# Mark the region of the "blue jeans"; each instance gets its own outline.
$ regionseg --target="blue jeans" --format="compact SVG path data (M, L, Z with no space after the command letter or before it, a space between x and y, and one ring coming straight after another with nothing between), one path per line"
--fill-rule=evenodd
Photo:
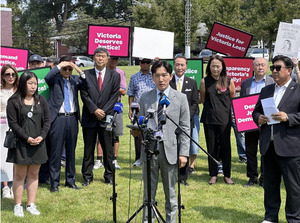
M192 131L193 131L192 134L192 139L198 143L199 143L199 137L200 125L199 114L195 114L194 117L194 127ZM191 140L190 147L190 154L193 155L197 155L199 151L199 147L193 142Z
M245 134L243 133L239 133L237 130L236 123L234 119L232 121L232 126L234 130L234 132L236 139L237 150L239 157L239 159L248 159L246 158L245 141Z

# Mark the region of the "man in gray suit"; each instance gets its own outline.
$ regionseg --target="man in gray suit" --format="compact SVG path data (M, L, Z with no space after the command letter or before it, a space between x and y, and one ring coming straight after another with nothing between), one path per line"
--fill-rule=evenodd
M267 85L273 84L274 82L273 78L266 75L268 68L268 61L263 58L256 58L253 62L253 66L254 76L247 79L242 82L240 96L248 96L248 95L260 93L261 89ZM249 177L249 182L243 187L249 187L254 185L258 183L257 178L258 178L257 163L258 142L259 140L259 130L255 131L247 132L245 134L246 158L247 156L247 177ZM261 175L259 179L259 185L263 187L263 161L261 158Z
M175 223L176 221L177 204L176 197L176 189L175 187L178 173L177 164L176 136L175 131L177 127L169 120L166 120L166 124L161 126L159 121L161 109L159 105L162 96L165 95L169 98L170 104L166 109L166 114L175 122L180 125L185 132L189 134L190 130L190 116L188 103L186 95L179 92L171 88L168 83L173 79L172 70L172 66L167 62L163 60L155 62L151 68L152 74L152 78L156 86L156 88L142 95L139 103L140 105L140 109L139 116L146 116L148 109L154 109L156 112L153 119L149 120L148 126L150 122L154 122L153 126L157 126L156 130L162 134L162 138L160 142L151 142L149 148L152 150L158 149L159 153L158 155L153 155L151 161L151 199L154 203L160 168L165 196L166 223ZM179 166L181 167L185 166L189 152L189 146L190 142L188 137L182 133L179 136L180 143L179 160ZM144 202L147 202L147 190L146 163L145 161L143 167L144 189ZM144 222L148 222L147 208L144 208ZM143 147L142 158L145 159L146 155Z

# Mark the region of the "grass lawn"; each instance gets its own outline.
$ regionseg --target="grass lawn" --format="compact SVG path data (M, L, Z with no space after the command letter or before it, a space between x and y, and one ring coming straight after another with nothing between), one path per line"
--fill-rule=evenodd
M246 165L238 162L238 158L234 134L232 130L231 140L232 150L232 178L236 185L226 185L220 176L217 182L214 186L207 185L209 180L207 158L201 150L196 161L195 174L189 176L188 183L188 187L181 186L182 204L186 207L182 212L182 222L189 223L237 222L260 223L264 217L263 194L263 188L256 186L249 188L244 188L243 185L247 183L248 179L246 176ZM94 171L94 182L90 185L80 190L73 190L64 187L64 176L65 172L62 167L60 192L52 194L47 186L39 186L36 203L41 212L41 216L33 216L26 212L24 218L16 218L13 214L14 200L1 200L1 222L6 223L24 222L37 223L43 222L44 223L60 222L67 223L108 223L113 222L112 202L110 198L112 195L112 186L105 184L103 178L103 168ZM116 171L117 213L117 222L125 222L135 211L142 203L142 181L141 183L142 172L141 168L132 168L135 156L134 147L134 141L129 133L129 129L125 127L130 121L128 118L128 99L125 95L122 100L124 106L124 136L120 137L120 146L118 160L121 169ZM80 187L83 180L81 174L81 168L83 153L83 141L81 129L80 128L78 139L76 153L76 184ZM158 210L165 216L164 205L164 196L161 182L159 183L157 193ZM119 67L124 70L127 76L127 84L131 75L139 70L138 66ZM285 200L285 191L282 189L282 204L279 218L280 222L285 222L284 210ZM205 140L202 125L200 131L200 145L206 150ZM26 190L23 199L23 207L26 207ZM141 222L142 212L136 218L136 222ZM199 110L202 111L202 105Z

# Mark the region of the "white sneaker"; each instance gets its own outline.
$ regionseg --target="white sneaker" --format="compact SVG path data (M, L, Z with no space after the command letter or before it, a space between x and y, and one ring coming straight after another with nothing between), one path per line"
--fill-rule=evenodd
M265 220L261 223L275 223L270 221Z
M142 160L139 159L135 161L133 165L133 166L137 167L142 165Z
M120 167L117 162L117 160L113 160L113 164L115 165L115 169L120 169Z
M11 199L11 191L9 187L7 186L5 186L2 190L2 198L5 199Z
M103 168L104 167L101 161L102 160L96 160L96 161L93 168L93 169L97 170L95 169Z
M21 204L18 204L14 206L14 215L17 217L24 217L24 215L23 208Z
M35 215L40 215L40 213L37 209L37 206L33 203L32 203L28 206L26 206L26 212L27 210L30 214Z
M13 188L11 186L11 192L10 190L11 195L11 199L15 199L14 198Z

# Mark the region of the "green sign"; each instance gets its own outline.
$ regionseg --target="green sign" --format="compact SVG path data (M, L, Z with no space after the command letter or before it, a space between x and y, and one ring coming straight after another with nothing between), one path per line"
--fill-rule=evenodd
M36 74L38 78L38 91L39 95L43 95L48 101L49 95L49 88L45 81L44 77L45 77L50 70L50 67L42 67L44 68L27 69L30 71ZM24 70L19 72L18 71L19 76L23 74L25 72Z
M201 59L187 59L188 63L187 65L187 69L185 73L185 76L189 77L195 80L196 80L198 89L199 90L201 80L203 76L203 60ZM173 67L174 69L174 60L168 60L168 61ZM174 70L173 68L173 72L174 74Z

